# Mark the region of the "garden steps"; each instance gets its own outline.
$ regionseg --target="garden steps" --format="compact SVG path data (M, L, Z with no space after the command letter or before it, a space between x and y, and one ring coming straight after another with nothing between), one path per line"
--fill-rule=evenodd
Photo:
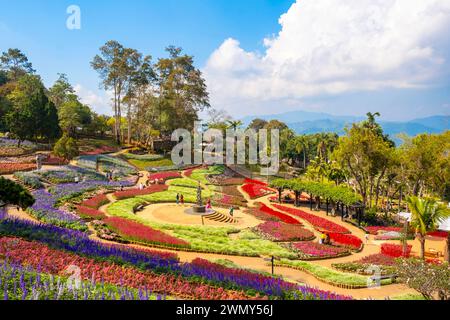
M235 224L238 222L237 220L233 218L217 212L212 214L204 216L207 219L218 222L228 223Z

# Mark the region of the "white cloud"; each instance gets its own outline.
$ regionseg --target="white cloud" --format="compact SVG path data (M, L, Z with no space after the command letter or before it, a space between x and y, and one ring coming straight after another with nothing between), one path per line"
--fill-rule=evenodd
M80 100L83 104L89 105L94 111L100 114L105 114L110 115L112 114L111 103L112 93L107 91L105 92L101 91L95 92L84 87L80 84L76 84L74 87L75 93L79 96Z
M213 105L233 113L249 114L261 112L261 108L272 106L274 101L284 106L300 104L301 98L366 90L378 90L386 88L417 88L426 87L450 74L448 31L450 27L450 0L298 0L279 20L282 29L276 36L264 39L265 50L263 54L244 51L236 39L227 39L210 57L203 71L210 91Z

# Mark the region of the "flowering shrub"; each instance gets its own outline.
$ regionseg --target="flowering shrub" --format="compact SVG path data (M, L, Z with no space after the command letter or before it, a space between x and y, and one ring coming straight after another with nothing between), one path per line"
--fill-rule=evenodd
M97 209L106 204L110 202L105 194L100 194L82 202L81 204L82 206L92 208Z
M265 223L258 225L255 229L256 232L264 235L264 237L270 240L275 241L280 241L284 242L291 241L305 241L314 239L314 235L312 232L297 225L288 224L280 222L267 221Z
M330 221L324 218L318 217L312 214L307 213L301 210L287 207L281 205L273 204L273 206L280 210L298 217L307 221L314 226L317 230L322 231L337 233L349 234L351 232L344 227Z
M113 231L117 233L122 237L127 240L142 242L153 244L159 244L167 246L180 247L189 247L189 243L183 240L178 239L162 232L143 225L139 223L127 219L116 217L105 218L104 221Z
M346 247L351 249L356 250L360 249L362 246L362 240L357 237L353 235L348 234L332 233L328 233L329 236L331 241L334 245Z
M409 257L411 253L412 245L408 245L407 248L405 255L403 252L403 246L394 244L384 243L381 247L381 253L388 256L396 258L403 257Z
M278 218L283 222L288 224L301 225L301 223L297 220L288 215L285 214L279 211L274 210L264 204L261 204L259 210L267 214L274 216Z
M166 185L152 185L142 190L138 189L132 189L121 191L116 192L113 194L114 196L117 200L121 200L131 198L142 195L146 195L164 191L168 190L168 186Z
M365 228L369 233L373 235L377 235L379 232L380 231L387 232L392 231L397 232L401 232L403 228L399 227L393 227L375 226L368 226L370 227L365 227Z
M275 192L273 189L269 188L266 185L249 183L243 185L242 188L243 191L248 194L251 199L254 199L262 197Z
M105 217L104 213L98 210L91 207L81 206L77 206L76 209L77 212L82 218L87 219L91 219L100 220L104 218L106 218Z
M164 172L152 174L149 176L149 180L161 180L161 179L165 181L170 179L181 178L181 174L179 172L171 171L167 171L169 172Z
M299 252L301 258L330 258L346 254L348 254L348 250L342 248L321 244L314 242L299 242L290 244L293 249Z
M19 171L28 171L35 170L36 168L36 164L22 163L0 163L0 173L1 175L12 174Z

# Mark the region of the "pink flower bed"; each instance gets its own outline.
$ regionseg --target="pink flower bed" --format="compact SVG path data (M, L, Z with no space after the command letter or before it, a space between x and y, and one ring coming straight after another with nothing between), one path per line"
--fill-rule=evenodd
M375 226L371 226L369 227L365 227L365 228L369 233L373 235L377 235L379 231L389 232L390 231L399 232L403 231L401 227L393 227Z
M264 204L261 204L259 210L262 211L262 212L278 218L283 222L289 224L297 225L301 225L301 223L299 221L292 217L288 215L278 211L272 209Z
M298 242L292 244L292 248L298 251L302 254L314 258L325 258L338 256L349 252L344 248L335 247L314 242Z
M149 180L161 180L161 179L165 181L170 179L181 178L181 174L179 172L175 172L174 171L170 172L164 172L153 174L152 173L149 177Z
M406 254L403 254L403 246L394 244L384 243L381 247L381 254L382 254L395 258L404 257L408 258L409 257L411 253L412 245L408 245L407 247Z
M175 247L189 247L189 243L183 240L174 237L160 231L130 220L122 218L116 217L104 218L104 222L114 231L124 238L129 240L149 243L152 244L160 244Z
M105 217L104 213L96 209L88 207L82 206L77 206L76 209L78 213L82 218L89 219L101 220L101 219L105 218Z
M268 221L259 225L255 228L257 232L263 234L267 238L273 241L279 241L283 242L292 241L303 241L310 240L314 239L314 235L312 232L297 225L283 223L279 222Z
M242 186L242 190L249 195L250 198L253 199L259 198L275 192L276 191L272 189L265 186L261 184L245 184Z
M341 246L356 250L360 249L362 245L362 240L355 236L354 235L337 233L328 233L328 234L333 245Z
M121 200L130 198L142 195L146 195L154 193L161 192L168 190L168 186L166 185L152 185L142 190L138 189L132 189L121 191L116 192L113 194L114 196L117 200Z
M351 232L346 228L330 221L324 218L318 217L312 214L310 214L298 209L286 207L281 205L274 204L273 206L282 211L301 218L307 221L314 226L317 230L331 232L335 233L350 234Z
M105 194L100 194L82 202L81 206L97 209L102 206L110 202Z

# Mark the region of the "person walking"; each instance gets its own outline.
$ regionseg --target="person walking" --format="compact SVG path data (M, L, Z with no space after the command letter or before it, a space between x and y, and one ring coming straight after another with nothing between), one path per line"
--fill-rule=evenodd
M180 197L181 205L184 205L184 196L182 193Z
M207 211L208 210L212 209L211 200L212 199L208 199L206 206Z
M176 198L176 204L179 205L180 201L180 195L181 194L177 193Z
M234 207L231 207L229 213L232 218L234 215Z
M369 233L366 233L365 236L365 243L368 244L370 238Z

